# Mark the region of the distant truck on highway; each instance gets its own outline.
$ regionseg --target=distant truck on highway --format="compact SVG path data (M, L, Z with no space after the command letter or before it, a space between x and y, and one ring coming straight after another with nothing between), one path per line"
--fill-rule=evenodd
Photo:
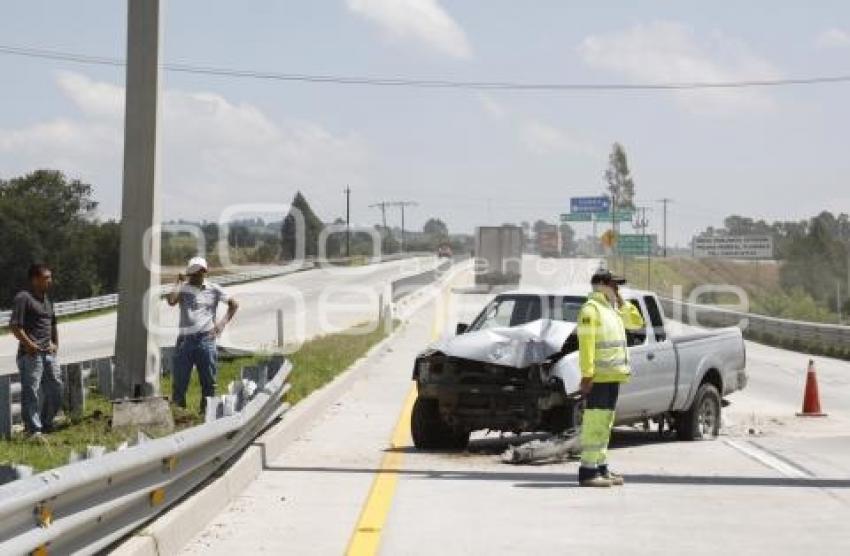
M458 324L457 335L432 346L417 357L412 374L419 390L412 414L411 432L416 447L421 449L464 448L472 431L484 429L517 433L539 431L562 432L579 426L583 401L579 394L578 342L576 332L577 315L586 298L586 292L521 290L497 295L469 325ZM647 326L644 330L627 333L632 374L631 381L623 386L616 409L617 425L654 421L668 424L682 441L718 436L724 397L747 386L745 347L740 329L735 327L671 337L668 333L661 305L653 292L622 289L623 298L639 307Z
M557 225L547 224L537 229L535 240L537 251L540 256L546 258L557 257L561 257L561 241L559 229Z
M480 285L516 285L520 282L523 245L524 241L522 228L515 226L483 226L476 229L475 246L475 284Z

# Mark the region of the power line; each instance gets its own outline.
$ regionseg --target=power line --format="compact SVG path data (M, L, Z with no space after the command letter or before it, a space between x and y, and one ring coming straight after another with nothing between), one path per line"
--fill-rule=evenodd
M525 91L657 91L791 86L796 85L818 85L850 82L850 74L772 79L757 79L730 81L635 83L567 83L545 82L481 81L467 81L394 77L345 76L330 74L302 74L273 72L177 63L166 63L161 67L168 72L228 77L325 84L420 88ZM100 65L120 67L125 65L124 59L88 55L61 51L0 45L0 54L94 65Z

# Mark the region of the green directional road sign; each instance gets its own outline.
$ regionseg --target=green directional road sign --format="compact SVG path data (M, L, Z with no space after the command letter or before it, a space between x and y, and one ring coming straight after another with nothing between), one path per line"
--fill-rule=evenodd
M622 234L618 236L616 247L618 253L624 255L649 255L652 243L652 237L648 235L630 234Z
M566 213L560 215L560 222L590 222L592 219L592 213Z
M619 211L615 213L616 221L623 222L629 222L633 219L634 213L631 211ZM595 213L595 218L597 222L610 222L612 219L612 215L609 213Z

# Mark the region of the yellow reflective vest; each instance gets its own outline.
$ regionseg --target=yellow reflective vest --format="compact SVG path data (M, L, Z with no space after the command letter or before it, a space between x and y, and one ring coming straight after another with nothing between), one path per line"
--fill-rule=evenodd
M644 327L644 321L638 308L630 302L626 302L623 307L615 309L601 292L592 292L579 312L578 320L579 364L583 378L592 378L599 383L628 382L630 375L629 357L626 339L626 329L637 330Z

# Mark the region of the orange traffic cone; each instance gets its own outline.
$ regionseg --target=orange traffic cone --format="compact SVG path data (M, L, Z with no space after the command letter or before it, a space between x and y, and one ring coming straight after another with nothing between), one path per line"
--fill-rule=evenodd
M820 404L817 378L813 360L810 360L808 365L802 412L798 412L796 416L813 417L822 417L827 415L822 412Z

